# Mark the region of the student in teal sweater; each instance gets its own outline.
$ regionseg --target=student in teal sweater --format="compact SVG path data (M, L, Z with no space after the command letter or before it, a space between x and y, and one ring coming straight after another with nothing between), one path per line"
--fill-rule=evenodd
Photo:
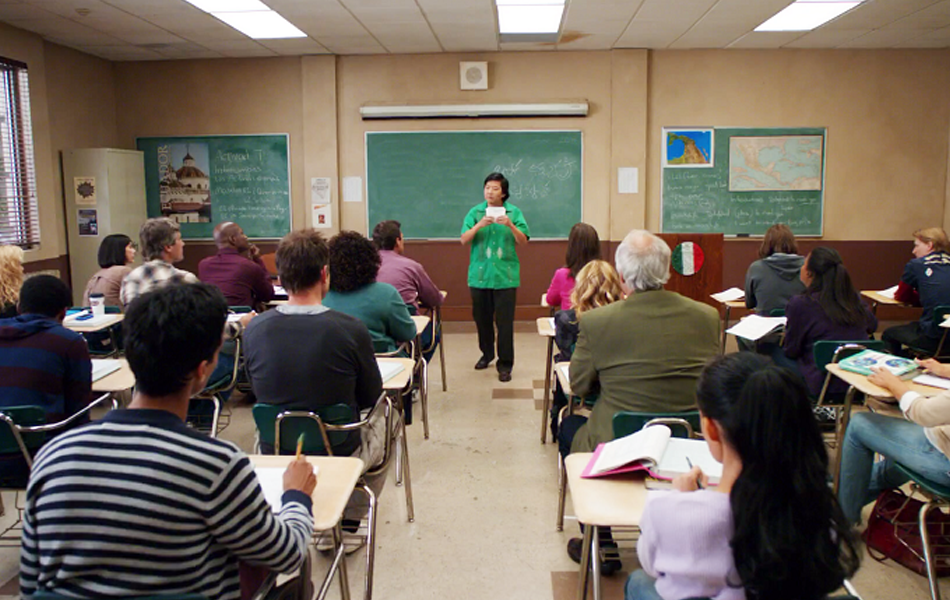
M342 231L331 239L329 246L329 258L330 290L322 302L325 306L359 319L366 325L371 335L376 352L390 352L396 349L400 343L415 339L416 329L408 309L397 290L390 284L375 281L380 265L379 253L370 240L354 231Z

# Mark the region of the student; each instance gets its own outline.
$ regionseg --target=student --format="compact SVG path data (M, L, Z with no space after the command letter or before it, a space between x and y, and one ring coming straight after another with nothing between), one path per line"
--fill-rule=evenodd
M313 529L311 494L317 482L311 465L304 460L292 461L283 476L282 508L276 516L268 504L248 457L230 442L209 438L184 424L190 398L204 387L216 363L228 307L219 290L207 284L168 285L143 295L129 305L124 322L126 356L136 379L135 394L127 410L109 412L103 419L58 437L39 452L27 489L20 566L20 591L25 599L41 590L77 597L133 597L171 593L192 593L215 599L236 600L240 597L238 560L289 574L304 563Z
M377 281L389 284L396 288L403 300L410 307L411 314L417 314L420 307L431 308L442 305L444 299L440 290L433 282L420 263L404 255L405 246L400 223L394 220L387 220L377 224L373 231L373 243L379 251L381 264L377 276ZM432 349L423 354L426 361L430 360L440 342L438 332L434 345L432 339L435 323L431 321L420 336L422 347Z
M17 303L24 272L22 262L24 252L20 247L11 245L0 245L0 318L8 318L17 316Z
M865 340L877 329L877 319L859 297L837 251L827 247L817 247L809 254L801 270L801 280L807 286L804 292L791 298L786 307L787 321L783 347L775 346L771 353L775 363L802 375L813 398L820 394L826 373L815 365L813 354L814 342L822 340ZM843 393L846 389L846 383L833 377L828 391L832 393Z
M913 391L908 384L886 370L876 369L868 380L889 392L900 401L900 408L907 420L869 412L853 413L842 445L839 499L846 516L853 525L860 525L862 507L875 500L882 491L902 486L909 479L896 469L897 462L942 486L950 486L950 392L944 391L932 397L924 397ZM930 372L940 377L950 377L950 365L929 359L919 363ZM875 461L875 454L881 455L883 460Z
M766 231L759 249L759 259L751 264L747 271L745 279L745 303L747 308L756 309L756 315L769 316L774 309L785 309L787 302L791 297L804 291L805 287L800 278L800 271L805 259L798 254L798 247L794 235L789 227L783 224L775 224ZM736 339L741 350L754 350L756 345L740 337ZM779 339L778 334L760 339L759 344L776 344Z
M641 521L637 552L643 570L634 572L627 581L624 600L677 600L702 597L723 600L822 600L858 569L859 557L851 529L827 484L828 457L801 380L757 354L743 352L714 358L705 368L698 383L697 396L704 437L713 457L723 464L723 475L717 487L706 488L706 478L698 467L672 481L674 491L649 491Z
M942 228L932 227L914 231L914 246L912 251L915 257L906 265L895 295L896 300L906 303L923 306L923 312L918 322L890 327L883 332L882 337L889 351L894 354L901 354L903 345L935 354L943 333L934 317L934 310L937 306L950 304L950 244L946 233Z
M503 174L494 171L486 177L483 184L483 196L485 201L474 206L463 220L461 239L463 245L471 244L468 283L472 300L472 312L476 327L481 356L473 367L477 370L487 369L496 356L496 327L497 331L497 370L499 382L511 382L514 359L513 330L517 291L520 284L520 264L515 246L527 244L530 237L529 229L520 208L507 203L509 196L509 182ZM504 214L496 217L488 216L487 208L495 209L504 208Z
M201 281L215 285L221 290L230 306L244 306L259 310L263 308L263 304L273 299L274 291L270 276L260 256L260 252L257 246L251 243L241 227L237 224L229 221L217 225L213 231L213 237L218 250L216 255L207 257L201 260L198 266L198 276Z
M331 238L329 245L329 292L323 300L325 306L352 316L362 321L368 328L372 337L375 350L379 352L390 352L396 350L398 344L415 339L416 329L406 305L396 289L390 284L375 281L381 264L379 253L370 241L357 232L344 231Z
M99 246L97 259L101 269L92 276L86 286L83 298L83 306L90 306L90 294L103 294L107 306L122 306L120 295L121 286L124 279L133 269L129 266L134 260L136 252L136 247L130 238L123 234L113 234L105 237Z
M555 358L556 363L570 361L579 332L579 320L582 314L593 309L624 299L623 286L619 275L610 263L602 260L592 260L579 270L569 301L574 308L555 312L555 341L559 351ZM551 413L551 422L552 438L557 440L557 418L560 410L568 401L561 388L559 379L557 379Z
M199 281L194 274L177 268L172 265L183 261L185 244L181 237L179 224L170 218L162 217L149 219L141 226L139 234L143 256L145 262L126 276L122 283L120 297L123 306L127 306L138 296L166 283L195 283Z
M566 310L572 307L571 294L579 271L591 261L601 258L599 238L596 229L585 223L577 223L572 228L569 234L566 256L566 266L556 270L546 294L545 299L549 306Z

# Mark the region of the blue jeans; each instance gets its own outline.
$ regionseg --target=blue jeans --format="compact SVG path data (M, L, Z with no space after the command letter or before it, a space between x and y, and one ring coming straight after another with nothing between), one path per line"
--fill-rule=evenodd
M662 600L661 596L657 593L655 587L656 580L651 577L643 570L636 570L629 576L625 586L624 600Z
M841 451L841 472L838 498L846 517L855 525L860 524L862 508L875 499L882 491L898 487L907 482L907 477L895 469L895 463L899 463L916 473L938 484L950 486L950 460L926 438L923 427L907 420L870 413L859 413L854 415L849 423ZM884 461L872 462L875 451L883 456Z

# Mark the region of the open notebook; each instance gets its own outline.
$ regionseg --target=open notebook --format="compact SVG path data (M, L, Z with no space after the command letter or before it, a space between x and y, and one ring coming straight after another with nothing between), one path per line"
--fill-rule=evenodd
M655 478L668 480L691 470L690 463L694 466L699 466L708 479L710 485L716 485L722 476L722 465L713 458L705 441L701 440L674 438L669 427L662 425L654 425L629 435L598 446L592 458L581 474L581 478L593 478L638 471L645 471Z
M92 381L95 382L101 379L107 375L120 369L121 365L121 361L117 359L92 359Z
M395 362L377 360L377 363L383 383L387 382L404 369L403 365Z

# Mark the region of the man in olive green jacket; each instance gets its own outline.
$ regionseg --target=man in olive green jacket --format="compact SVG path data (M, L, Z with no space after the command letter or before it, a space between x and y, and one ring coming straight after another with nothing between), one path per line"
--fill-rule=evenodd
M617 268L631 294L625 300L584 313L579 325L579 336L570 366L571 387L574 394L580 396L599 394L589 419L573 416L564 421L560 434L562 451L591 452L598 444L613 440L612 417L619 411L657 412L680 412L694 409L696 381L705 363L718 353L719 319L717 311L709 306L662 288L669 278L671 252L666 242L646 231L634 230L628 234L618 248L615 258Z

